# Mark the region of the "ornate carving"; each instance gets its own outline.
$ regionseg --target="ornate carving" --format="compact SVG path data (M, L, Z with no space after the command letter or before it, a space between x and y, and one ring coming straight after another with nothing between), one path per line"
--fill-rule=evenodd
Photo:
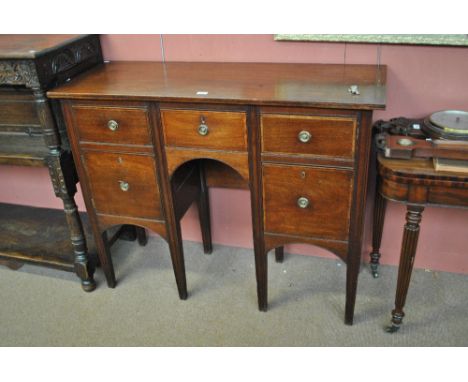
M37 62L39 75L42 84L45 89L63 82L69 77L73 77L75 72L79 72L98 63L102 60L100 50L99 40L94 36L89 37L75 42L67 46L57 50L51 53L40 57ZM82 64L84 66L79 68Z
M5 85L24 85L29 88L39 88L39 83L36 72L35 66L33 61L29 61L25 60L24 61L2 60L0 63L0 84Z
M76 62L82 62L86 60L91 57L93 57L97 54L98 50L98 47L94 45L91 41L87 41L82 44L79 44L75 47L74 52Z
M62 151L59 155L50 155L46 158L52 183L56 196L63 199L69 195L74 195L76 192L76 182L78 181L72 157L69 152Z
M93 41L83 41L75 44L59 52L52 58L51 63L51 70L52 74L56 74L64 72L83 62L92 57L96 56L99 50Z
M76 60L74 52L70 49L65 49L59 53L53 58L51 63L52 73L55 74L68 70L76 64Z

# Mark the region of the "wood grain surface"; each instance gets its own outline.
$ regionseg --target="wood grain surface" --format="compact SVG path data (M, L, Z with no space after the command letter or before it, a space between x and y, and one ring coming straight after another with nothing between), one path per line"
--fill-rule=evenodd
M182 102L193 102L243 104L324 106L333 108L364 109L383 109L385 104L386 66L362 65L299 64L247 63L194 63L174 62L168 63L146 62L116 62L103 65L82 76L79 81L74 81L48 92L50 98L75 99L131 99L160 100ZM353 95L348 90L351 84L359 85L360 95Z

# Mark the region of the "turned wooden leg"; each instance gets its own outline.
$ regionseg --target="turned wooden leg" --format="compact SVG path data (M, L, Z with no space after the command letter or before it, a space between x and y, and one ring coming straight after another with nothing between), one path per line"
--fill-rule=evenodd
M82 223L79 214L77 206L73 198L62 197L67 221L71 236L71 240L75 256L74 261L74 271L81 280L82 289L87 292L93 291L96 287L96 284L94 278L95 264L88 259L87 247L83 231Z
M275 248L275 259L277 263L282 263L284 260L284 247L282 246L280 247Z
M45 144L48 148L49 152L46 159L55 195L62 199L67 222L74 253L74 268L77 275L81 280L81 284L84 291L92 291L97 287L93 277L95 268L95 265L89 260L84 232L82 224L74 198L77 191L76 186L78 180L71 152L63 150L59 132L52 113L51 105L47 99L44 92L40 89L33 89L35 100L42 129Z
M372 252L370 254L370 266L372 274L374 278L379 278L379 261L381 256L380 251L386 208L387 200L379 193L379 187L377 186L375 197L373 220Z
M199 197L197 201L197 205L199 214L199 218L202 236L203 245L205 254L212 254L212 248L211 226L210 217L209 194L208 188L206 184L206 180L204 168L203 161L199 161L198 166L200 186L200 192Z
M140 246L146 246L148 239L147 234L145 228L141 227L135 226L136 234L138 242Z
M387 332L392 333L398 331L402 322L404 315L403 309L405 304L407 294L411 277L417 246L420 229L420 223L422 219L422 212L425 210L423 206L407 205L406 223L404 229L399 266L396 296L395 301L395 308L392 312L392 316L391 325L385 329Z

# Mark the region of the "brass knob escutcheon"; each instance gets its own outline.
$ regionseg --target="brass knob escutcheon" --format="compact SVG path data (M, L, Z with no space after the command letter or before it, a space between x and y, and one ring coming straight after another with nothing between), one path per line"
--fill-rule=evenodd
M299 197L297 201L297 203L298 207L304 209L308 207L310 203L308 199L305 197Z
M108 128L112 131L116 131L118 129L119 125L117 121L113 120L109 120L107 124Z
M298 136L298 140L303 143L305 143L309 142L312 136L310 132L304 130L300 132L299 132Z
M198 128L198 133L202 136L206 136L208 134L209 130L207 125L205 124L200 124Z
M125 192L129 190L129 186L130 187L128 182L124 181L119 181L119 185L121 190Z
M206 125L205 117L202 115L200 118L200 124L198 128L198 132L201 136L205 136L208 134L209 130L207 123Z

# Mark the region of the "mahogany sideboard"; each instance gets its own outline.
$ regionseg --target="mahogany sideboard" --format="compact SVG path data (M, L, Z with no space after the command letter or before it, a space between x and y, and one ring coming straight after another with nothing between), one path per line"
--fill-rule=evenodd
M383 230L387 200L403 203L407 206L406 220L401 247L395 302L395 307L392 312L391 324L387 329L388 333L398 331L405 315L403 309L405 304L410 282L418 241L422 214L426 206L431 206L468 208L468 174L443 171L435 171L432 159L388 159L378 154L378 175L374 211L373 247L371 255L371 265L374 277L378 277L378 271L380 256L380 248Z
M46 99L46 91L67 81L90 68L102 63L102 56L99 35L0 35L0 164L27 166L48 166L55 195L63 200L66 219L61 219L54 210L30 208L4 204L0 204L0 258L9 264L27 262L75 272L80 277L83 290L90 291L96 287L93 277L94 265L89 261L83 227L74 199L78 179L76 173L66 131L57 102ZM33 185L30 192L35 193ZM5 183L1 187L9 187Z
M73 152L100 258L109 286L115 287L116 281L104 231L117 224L131 224L150 229L165 238L169 243L179 295L183 299L188 297L179 220L192 201L197 201L201 212L205 251L210 250L208 198L205 187L225 181L231 185L242 184L250 189L258 301L259 310L267 311L267 252L276 248L277 259L281 261L283 245L290 243L308 243L328 249L347 263L345 322L352 325L360 260L371 136L372 110L385 108L386 67L369 65L279 64L245 63L185 63L117 62L103 65L48 93L49 97L61 101ZM233 176L227 168L235 169L237 175Z

